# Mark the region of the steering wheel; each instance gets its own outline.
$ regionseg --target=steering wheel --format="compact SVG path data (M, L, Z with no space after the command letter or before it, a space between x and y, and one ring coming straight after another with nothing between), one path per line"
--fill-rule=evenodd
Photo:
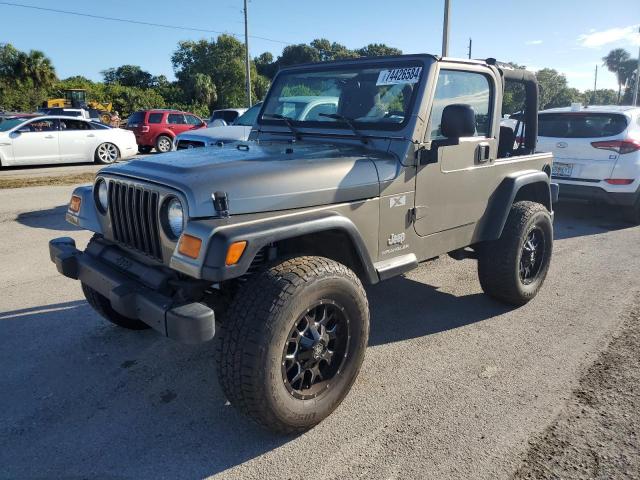
M388 118L392 116L400 116L404 117L405 116L405 112L403 111L399 111L395 110L397 111L391 111L387 112L384 116L384 118Z

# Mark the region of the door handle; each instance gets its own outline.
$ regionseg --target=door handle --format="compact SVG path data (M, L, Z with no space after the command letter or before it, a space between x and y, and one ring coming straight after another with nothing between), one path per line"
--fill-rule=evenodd
M481 142L483 143L479 143L476 149L476 161L479 163L485 163L490 160L490 144L486 142Z
M88 134L87 137L91 137L92 138L96 136L93 134Z
M43 137L46 139L51 139L56 138L52 135L48 135L48 136Z

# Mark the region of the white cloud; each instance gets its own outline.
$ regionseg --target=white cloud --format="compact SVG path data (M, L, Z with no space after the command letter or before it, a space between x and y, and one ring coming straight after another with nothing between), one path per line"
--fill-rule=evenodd
M525 45L539 45L543 43L543 40L530 40L525 42Z
M640 45L640 35L638 32L638 24L625 27L617 27L599 31L590 31L590 33L580 35L577 40L579 45L589 48L596 48L613 43L622 42L632 45Z

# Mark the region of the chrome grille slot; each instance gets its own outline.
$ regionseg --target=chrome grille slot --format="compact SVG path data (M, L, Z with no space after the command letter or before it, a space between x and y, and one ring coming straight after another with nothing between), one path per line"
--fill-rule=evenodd
M159 193L142 187L123 182L113 180L109 182L108 197L109 209L114 240L160 260L162 259L159 234L158 213Z

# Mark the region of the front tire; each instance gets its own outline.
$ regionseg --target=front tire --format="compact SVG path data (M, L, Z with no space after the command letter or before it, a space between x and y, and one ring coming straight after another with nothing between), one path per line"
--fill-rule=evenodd
M500 238L494 241L486 242L478 246L478 273L481 286L485 293L505 303L518 306L526 303L535 297L545 280L551 260L553 241L553 228L550 214L543 205L529 201L521 201L513 204Z
M94 155L96 163L105 164L111 164L116 162L120 158L120 154L119 150L116 145L106 142L99 145Z
M218 374L221 386L231 404L266 428L281 433L301 432L314 426L330 414L342 401L349 391L361 367L368 339L369 327L369 310L365 292L357 276L345 266L327 258L306 256L287 260L253 276L238 292L225 316L217 350Z
M122 315L113 309L108 299L87 285L82 282L81 286L85 297L90 306L99 314L108 321L120 327L132 330L142 330L150 328L147 324L137 319L132 319Z
M151 152L152 148L151 146L138 146L138 150L140 154L147 154Z
M156 151L160 153L166 153L172 150L172 142L171 138L165 135L161 135L157 138L156 143Z

